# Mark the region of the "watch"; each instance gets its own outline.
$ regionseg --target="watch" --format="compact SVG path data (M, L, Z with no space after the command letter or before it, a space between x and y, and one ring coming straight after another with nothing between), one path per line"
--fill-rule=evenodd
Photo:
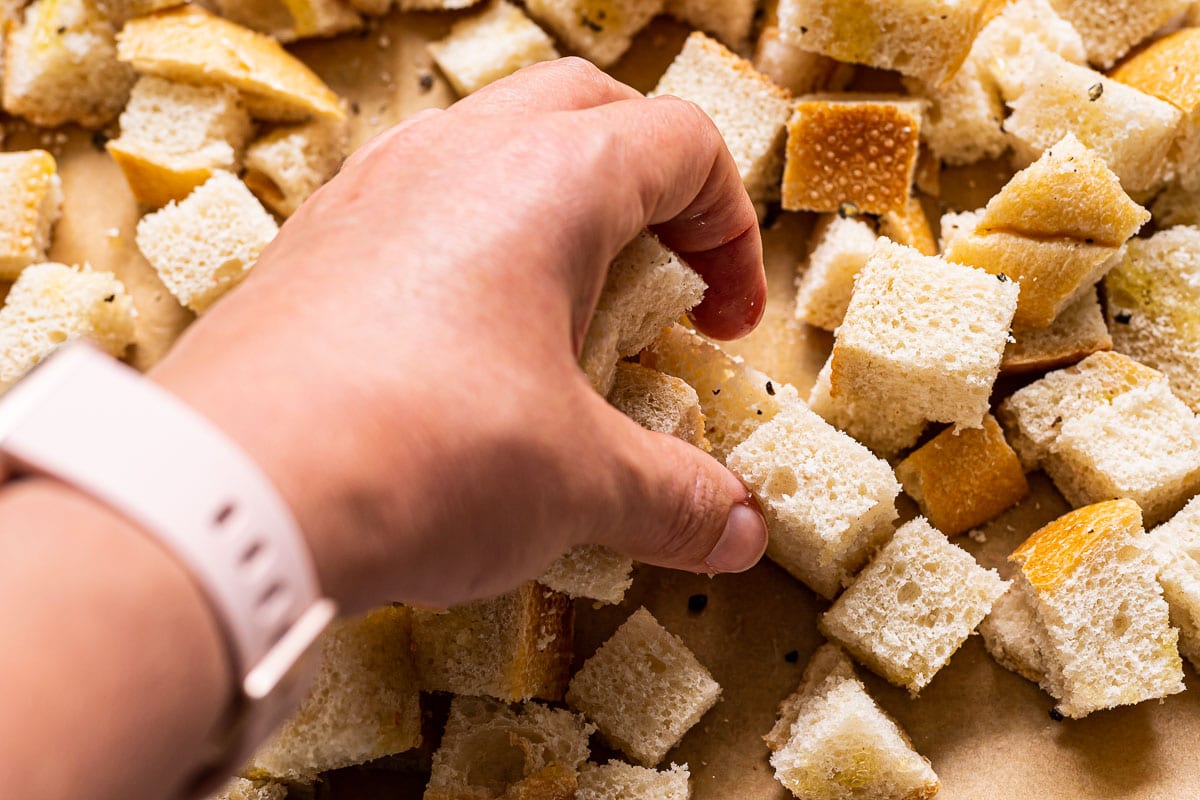
M219 625L237 687L235 701L226 723L203 756L201 772L190 788L198 797L220 786L218 782L246 763L256 748L300 702L311 674L316 643L337 612L334 602L322 596L310 552L289 509L264 473L220 430L161 387L81 340L61 347L0 398L0 479L26 474L44 476L72 486L136 523L177 557L198 583Z

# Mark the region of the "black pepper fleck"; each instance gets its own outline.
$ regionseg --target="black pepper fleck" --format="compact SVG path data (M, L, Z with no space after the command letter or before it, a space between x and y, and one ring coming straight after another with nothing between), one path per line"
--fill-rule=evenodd
M1088 97L1089 101L1094 102L1102 96L1104 91L1104 86L1100 81L1088 87Z
M434 82L433 74L427 73L422 73L419 78L419 84L422 91L428 91L432 89Z
M763 411L761 410L756 410L756 414L760 416L763 415Z
M352 101L350 105L351 114L358 115L361 113L361 107L357 101Z
M1119 312L1114 317L1115 321L1120 324L1128 324L1131 322L1132 316L1129 312Z
M809 29L805 26L801 26L800 30L802 35L807 34L808 30Z
M771 381L766 382L766 391L769 396L776 396L776 391Z
M704 611L708 603L708 595L700 593L691 595L688 599L688 610L692 613L700 613Z
M94 147L99 150L104 150L110 138L102 131L94 131L91 137L91 140Z
M1002 283L1009 282L1010 278L1004 273L1000 273L995 277Z
M107 303L111 303L115 301L115 295L111 294L104 298L104 302Z
M838 216L842 218L855 217L859 215L860 211L856 204L852 202L844 202L839 205L838 212Z
M1064 715L1055 708L1051 708L1048 713L1051 720L1057 722L1061 722L1065 719Z
M57 34L61 36L65 34L68 30L66 26L59 26L57 29Z
M1089 245L1094 244L1094 239L1090 237L1089 237L1085 239L1085 243Z
M601 33L605 30L602 25L585 15L581 17L581 24L596 33Z
M712 394L715 396L719 396L721 390L718 388L712 390Z
M797 650L791 650L784 655L785 661L789 663L797 663L799 659L799 654Z

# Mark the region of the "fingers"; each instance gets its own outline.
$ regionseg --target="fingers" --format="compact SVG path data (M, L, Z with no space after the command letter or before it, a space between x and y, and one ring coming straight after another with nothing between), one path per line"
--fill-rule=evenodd
M584 59L571 57L537 64L521 70L511 76L491 84L463 99L453 106L456 113L479 115L492 115L506 113L530 113L581 110L620 101L643 98L641 94L632 88L612 78Z

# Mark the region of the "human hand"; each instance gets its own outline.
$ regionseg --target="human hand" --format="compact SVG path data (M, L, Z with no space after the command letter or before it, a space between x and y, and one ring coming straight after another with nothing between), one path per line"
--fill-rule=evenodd
M311 544L325 590L351 611L391 600L448 605L499 593L536 576L569 546L602 543L644 562L703 572L744 570L760 559L766 544L766 526L742 483L706 454L676 439L642 430L598 397L576 362L609 262L647 224L705 278L711 288L693 315L699 329L722 339L744 335L757 324L766 298L757 220L732 158L711 121L697 107L674 98L647 99L580 60L568 59L523 70L444 111L422 113L365 145L285 226L244 284L196 323L152 376L222 427L258 461L288 500Z

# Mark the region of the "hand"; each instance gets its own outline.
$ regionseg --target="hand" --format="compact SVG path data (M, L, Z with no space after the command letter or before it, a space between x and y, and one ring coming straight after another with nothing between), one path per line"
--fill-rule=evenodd
M724 339L746 334L757 324L766 298L757 220L731 156L711 121L696 106L668 97L649 100L580 60L568 59L525 70L443 111L423 113L369 143L287 223L244 284L196 324L152 375L222 427L261 464L289 501L310 540L325 589L351 611L391 600L448 605L504 591L536 576L569 546L604 543L641 561L696 571L742 571L757 562L766 547L766 528L742 483L709 456L675 439L641 430L596 395L576 362L609 262L647 224L706 278L711 288L693 316L700 330Z

